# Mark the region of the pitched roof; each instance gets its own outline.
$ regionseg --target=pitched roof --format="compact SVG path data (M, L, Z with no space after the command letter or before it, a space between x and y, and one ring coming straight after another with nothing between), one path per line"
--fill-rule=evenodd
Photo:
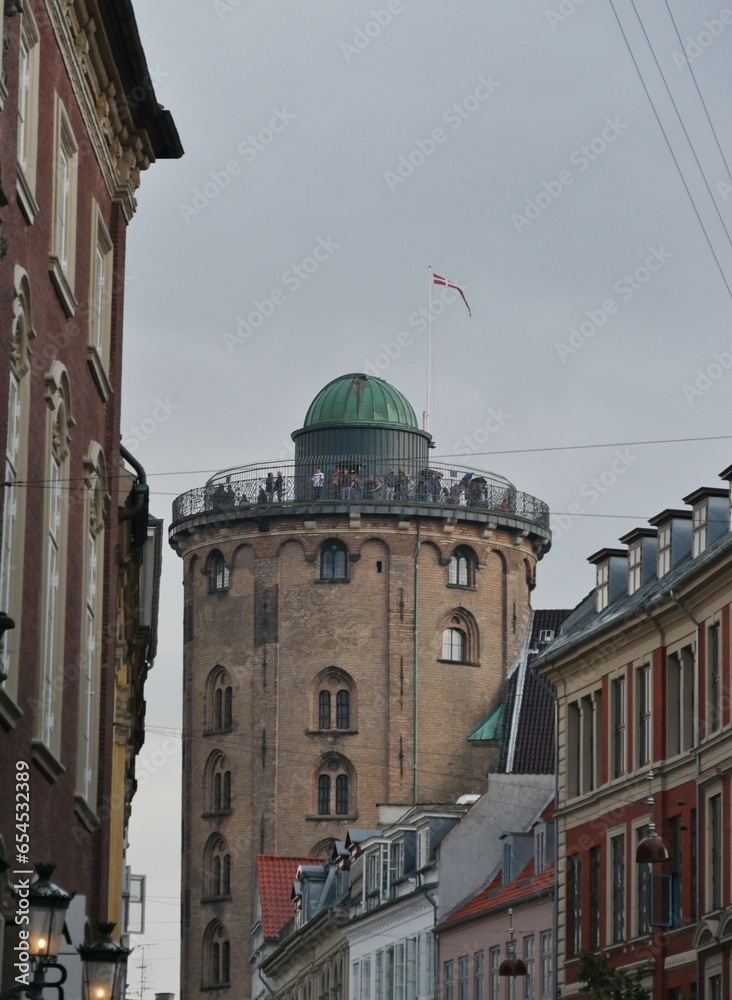
M259 894L262 914L262 926L265 939L277 938L279 932L292 918L294 913L291 895L296 874L300 865L317 865L320 859L307 857L290 857L258 855L257 862Z
M535 610L532 617L531 630L524 663L520 663L507 680L504 722L499 760L497 770L503 772L530 774L552 774L555 767L554 716L555 696L554 687L547 678L537 673L532 664L548 641L541 635L548 633L558 636L565 621L571 613L569 609Z
M500 872L488 886L438 925L439 929L464 920L475 919L492 911L507 908L540 893L549 894L554 885L554 864L536 876L534 873L534 860L532 859L517 878L506 886L502 887L502 876Z

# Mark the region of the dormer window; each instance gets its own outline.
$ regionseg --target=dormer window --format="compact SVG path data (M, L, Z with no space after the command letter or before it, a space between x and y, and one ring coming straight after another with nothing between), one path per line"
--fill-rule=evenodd
M596 585L596 608L597 612L603 611L607 606L609 602L609 595L610 591L609 586L610 570L608 561L597 566Z
M660 578L667 574L671 567L671 525L669 524L659 529L658 534L657 576Z
M637 591L642 584L642 541L639 541L629 547L628 554L628 594L631 595Z
M417 852L416 866L418 872L427 866L429 859L429 828L423 828L417 832Z
M707 546L708 504L705 499L704 501L695 506L693 510L692 529L692 557L696 557L704 551Z

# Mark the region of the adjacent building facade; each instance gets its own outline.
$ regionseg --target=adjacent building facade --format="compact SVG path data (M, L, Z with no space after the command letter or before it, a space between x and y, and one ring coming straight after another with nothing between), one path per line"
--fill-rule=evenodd
M732 541L728 487L707 487L687 495L682 508L668 509L622 537L623 548L604 548L589 558L597 569L597 587L566 622L561 636L537 661L556 687L558 700L559 795L558 802L558 941L562 997L581 994L576 973L581 951L606 951L618 967L641 973L654 998L716 1000L732 995L732 878L730 833L732 810L732 744L731 683ZM666 848L652 863L637 863L637 846L648 839L652 823ZM732 467L721 474L723 481L732 480Z
M172 118L156 102L131 8L88 0L71 5L54 0L4 4L0 53L0 309L6 334L0 358L0 436L5 448L0 561L0 621L5 630L0 662L0 759L15 762L30 786L29 860L55 863L57 882L76 894L66 922L74 945L95 934L97 920L120 922L125 829L134 785L134 757L142 738L144 676L154 656L160 547L147 541L149 531L159 534L159 522L149 522L144 470L125 473L119 443L125 233L134 211L140 172L157 158L182 155ZM5 943L2 985L12 983L13 903L6 867L17 867L14 817L16 768L0 767L0 953ZM69 989L78 989L78 957L71 947Z
M324 856L353 825L374 827L378 803L449 802L462 793L481 793L497 753L497 742L466 740L491 705L499 703L508 668L525 642L537 562L549 545L548 508L499 476L430 460L431 436L419 429L410 402L384 381L355 373L330 382L313 400L302 428L294 433L295 461L226 470L175 502L169 541L185 562L184 729L183 955L182 986L184 1000L204 989L226 990L247 980L246 955L233 952L228 978L210 962L213 937L253 923L254 859L258 853ZM202 888L221 850L231 857L231 889L216 910Z

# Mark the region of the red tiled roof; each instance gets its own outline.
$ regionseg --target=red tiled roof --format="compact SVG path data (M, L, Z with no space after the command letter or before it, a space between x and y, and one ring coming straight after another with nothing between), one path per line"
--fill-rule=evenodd
M291 897L292 889L298 867L302 865L318 865L322 859L306 857L290 857L259 855L257 861L259 894L261 904L263 933L266 939L276 938L280 930L295 915Z
M515 904L539 892L547 892L554 886L554 864L538 875L534 875L534 860L532 859L517 878L505 887L501 887L502 877L500 872L488 886L460 908L439 924L441 928L464 919L475 918L491 910Z

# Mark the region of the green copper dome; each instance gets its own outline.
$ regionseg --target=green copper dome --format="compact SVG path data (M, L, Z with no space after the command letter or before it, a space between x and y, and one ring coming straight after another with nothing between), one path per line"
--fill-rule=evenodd
M410 403L400 392L383 380L358 373L352 373L333 380L319 392L309 407L302 429L329 424L389 424L418 430L417 419Z

